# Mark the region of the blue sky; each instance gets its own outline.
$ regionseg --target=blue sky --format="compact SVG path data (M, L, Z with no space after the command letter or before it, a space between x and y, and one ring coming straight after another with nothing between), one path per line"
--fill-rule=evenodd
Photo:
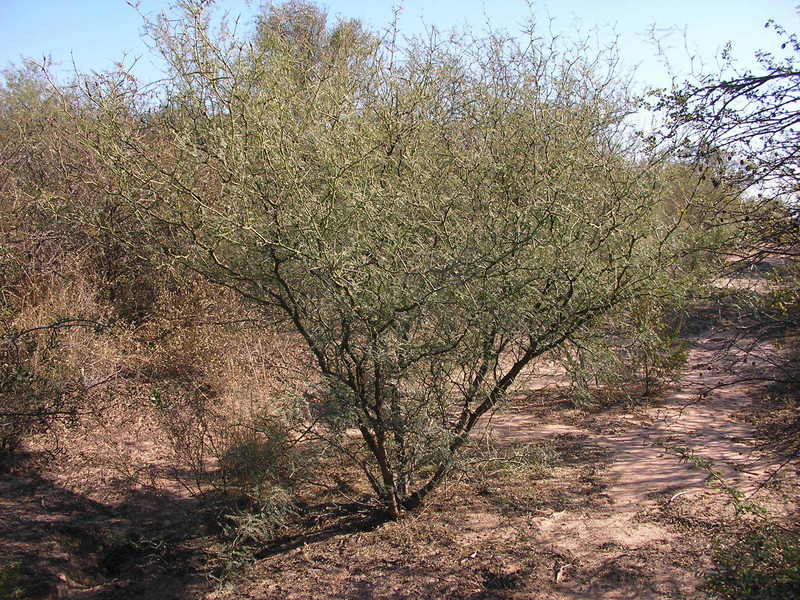
M715 58L725 43L731 40L736 56L748 63L757 48L776 48L775 35L762 27L769 18L775 19L790 31L800 31L799 0L561 0L532 3L538 22L558 33L571 36L580 31L593 35L603 44L617 38L625 68L637 68L637 80L643 88L669 85L670 75L647 38L648 29L655 26L665 45L674 71L681 77L690 67L689 55L696 55L709 70L716 64ZM22 56L37 59L49 54L66 71L75 63L80 70L101 70L110 68L124 56L141 57L135 69L136 74L147 80L157 78L159 63L149 55L143 40L141 16L123 0L0 0L0 67L19 62ZM445 29L466 24L479 28L488 20L493 27L516 31L530 13L524 0L404 0L400 24L403 32L416 34L429 24ZM333 15L359 18L373 27L384 27L392 17L393 0L325 0L320 2ZM245 27L249 26L260 5L260 0L219 0L217 4L232 15L240 15ZM150 15L169 8L170 0L140 0L140 11Z

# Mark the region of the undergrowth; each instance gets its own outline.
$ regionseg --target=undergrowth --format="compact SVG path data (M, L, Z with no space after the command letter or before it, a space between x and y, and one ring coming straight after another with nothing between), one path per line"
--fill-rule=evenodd
M796 531L788 531L773 524L766 524L747 531L741 536L729 534L717 541L713 556L714 564L707 578L706 589L712 596L730 600L793 600L800 597L800 537Z

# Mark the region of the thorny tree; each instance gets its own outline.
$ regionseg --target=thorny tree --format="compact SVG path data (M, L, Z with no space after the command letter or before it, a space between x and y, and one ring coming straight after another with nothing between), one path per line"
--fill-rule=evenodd
M706 230L683 220L683 210L665 212L662 156L648 155L622 125L633 106L613 79L613 64L584 58L585 48L556 50L530 32L521 38L432 35L400 45L394 30L380 37L351 22L327 27L321 11L300 2L267 10L254 44L224 32L212 34L205 2L185 2L181 21L162 20L152 32L172 71L156 90L142 89L125 73L85 80L82 108L74 114L84 130L82 139L114 175L114 197L140 212L142 236L169 231L159 242L188 267L272 313L277 310L288 330L307 346L319 375L316 391L299 400L306 429L357 462L384 508L393 516L419 505L449 472L458 453L482 417L501 403L520 374L564 342L578 343L599 322L633 303L679 296L699 270L694 252Z
M677 131L684 130L689 155L706 168L708 176L718 185L723 183L743 191L750 190L751 199L728 218L746 224L751 230L751 244L742 249L761 257L779 248L783 254L797 256L800 245L800 231L797 198L800 175L800 40L771 20L764 27L774 29L780 40L780 49L775 53L763 50L756 53L756 69L739 68L733 60L730 44L722 54L726 65L720 73L700 76L695 83L688 82L679 88L663 95L658 105L668 118L668 136L675 136Z

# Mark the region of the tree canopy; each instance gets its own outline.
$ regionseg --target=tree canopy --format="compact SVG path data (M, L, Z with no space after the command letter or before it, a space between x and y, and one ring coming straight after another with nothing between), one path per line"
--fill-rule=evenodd
M172 70L158 88L140 88L125 74L85 79L80 102L66 106L80 128L80 139L109 174L108 194L139 217L138 235L152 238L172 259L259 307L306 347L318 375L313 392L295 400L291 413L305 435L337 449L357 464L385 508L394 516L421 503L451 469L456 456L482 417L504 400L521 374L534 372L536 361L568 342L575 344L633 306L676 301L700 278L710 228L684 218L694 199L665 212L671 192L664 155L642 145L627 130L624 119L635 106L606 63L540 40L532 28L524 37L438 33L400 43L395 36L369 32L353 21L329 26L320 10L299 1L267 9L253 41L212 32L205 2L183 2L184 18L151 29Z

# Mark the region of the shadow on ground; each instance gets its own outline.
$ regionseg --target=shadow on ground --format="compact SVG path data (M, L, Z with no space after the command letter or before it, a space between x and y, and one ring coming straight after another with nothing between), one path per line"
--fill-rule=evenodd
M30 470L7 465L0 482L0 595L34 600L40 598L123 599L164 600L190 597L190 590L208 586L202 571L202 557L198 541L208 530L209 513L195 499L179 498L168 494L130 491L120 503L104 504L59 486Z

